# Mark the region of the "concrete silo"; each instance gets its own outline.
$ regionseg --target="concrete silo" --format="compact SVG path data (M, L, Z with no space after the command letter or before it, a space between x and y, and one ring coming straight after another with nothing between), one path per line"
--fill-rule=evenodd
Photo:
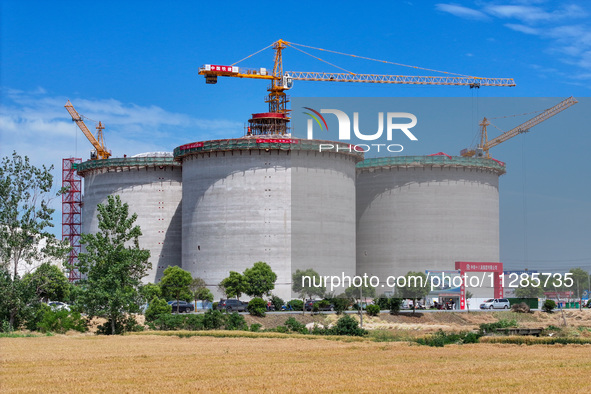
M327 149L320 152L319 148L323 141L288 138L246 137L233 139L198 142L175 148L175 160L183 162L183 269L190 271L194 277L202 277L217 297L221 295L216 285L232 271L242 272L259 260L268 263L278 275L274 294L287 299L291 297L291 273L297 269L313 268L322 275L343 274L354 275L355 268L355 164L362 159L362 154L348 151L345 144L330 143L341 148L339 152Z
M77 166L78 174L84 177L84 191L82 211L82 233L93 233L98 231L97 205L106 203L108 195L119 195L122 201L128 204L130 214L137 213L138 217L136 223L140 227L143 234L140 238L140 247L150 250L152 269L143 280L146 283L160 281L163 270L172 265L181 265L181 219L182 177L180 164L173 161L172 154L158 152L142 154L132 157L85 161Z
M437 155L433 156L416 156L369 159L357 164L357 273L379 276L382 285L388 275L405 275L408 271L443 270L454 270L454 261L499 262L499 176L505 173L504 163L489 159ZM379 292L393 290L385 286Z

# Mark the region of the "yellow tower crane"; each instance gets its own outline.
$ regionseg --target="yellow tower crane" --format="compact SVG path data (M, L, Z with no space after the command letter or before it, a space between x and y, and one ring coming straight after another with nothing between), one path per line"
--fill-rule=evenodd
M92 134L82 119L82 117L74 108L69 99L65 106L72 119L77 125L94 147L96 149L91 154L91 160L103 159L107 159L111 156L111 152L106 149L104 142L103 133L104 127L100 121L96 127L97 131L96 137Z
M577 103L578 101L571 96L552 107L545 110L534 117L489 141L488 136L487 128L490 124L489 120L485 117L480 124L480 142L476 148L470 149L464 149L459 153L465 157L471 157L473 156L491 158L489 150L503 142L519 134L528 132L531 128L557 114Z
M293 43L281 39L237 62L228 66L207 64L199 68L199 75L204 75L207 84L215 84L219 76L270 80L271 84L268 90L269 94L265 100L269 105L269 112L288 114L287 104L289 100L285 91L293 87L293 81L315 81L402 84L429 85L462 85L477 88L484 86L515 86L514 80L510 78L483 78L440 71L354 55ZM348 71L306 52L300 48L306 48L390 64L446 74L446 76L416 76L373 74L359 74ZM342 69L343 73L313 72L291 71L283 72L282 52L287 46L335 67ZM270 47L275 50L274 65L271 73L265 68L254 69L238 68L236 64Z

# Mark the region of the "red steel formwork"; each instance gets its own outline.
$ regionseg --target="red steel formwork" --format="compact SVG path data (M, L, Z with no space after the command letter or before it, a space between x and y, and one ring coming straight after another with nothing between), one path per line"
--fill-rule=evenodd
M83 161L81 158L67 158L62 160L62 186L68 189L62 196L62 240L67 240L72 248L68 260L68 267L70 270L69 277L70 283L80 279L80 274L75 267L80 249L81 219L81 178L77 173L75 166Z

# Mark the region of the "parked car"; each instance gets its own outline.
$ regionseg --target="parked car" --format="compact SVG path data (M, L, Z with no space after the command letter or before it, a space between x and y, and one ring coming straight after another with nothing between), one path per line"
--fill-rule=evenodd
M305 307L306 311L312 311L315 303L316 305L324 300L309 300L305 302ZM329 303L327 304L329 305L321 307L319 304L319 311L333 311L335 306Z
M511 305L508 299L489 299L480 305L480 309L510 309Z
M178 301L178 306L176 300L172 301L169 301L168 304L172 306L172 310L173 314L174 312L183 313L181 312L189 313L193 311L194 311L194 307L192 304L185 301Z
M218 311L219 310L225 310L229 312L242 312L247 311L248 303L235 299L221 299L217 306Z
M49 301L48 304L53 310L65 310L70 311L70 306L67 304L62 302L56 301Z

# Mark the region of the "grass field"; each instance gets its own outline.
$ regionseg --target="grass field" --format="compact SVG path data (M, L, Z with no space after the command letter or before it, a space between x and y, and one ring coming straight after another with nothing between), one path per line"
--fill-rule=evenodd
M346 342L321 339L242 338L184 337L146 335L109 337L89 335L71 336L58 335L50 337L24 338L0 338L0 391L60 392L89 391L114 392L208 391L213 392L343 392L406 392L410 391L433 392L578 392L591 392L591 345L545 345L527 346L492 344L458 345L435 348L402 343Z

